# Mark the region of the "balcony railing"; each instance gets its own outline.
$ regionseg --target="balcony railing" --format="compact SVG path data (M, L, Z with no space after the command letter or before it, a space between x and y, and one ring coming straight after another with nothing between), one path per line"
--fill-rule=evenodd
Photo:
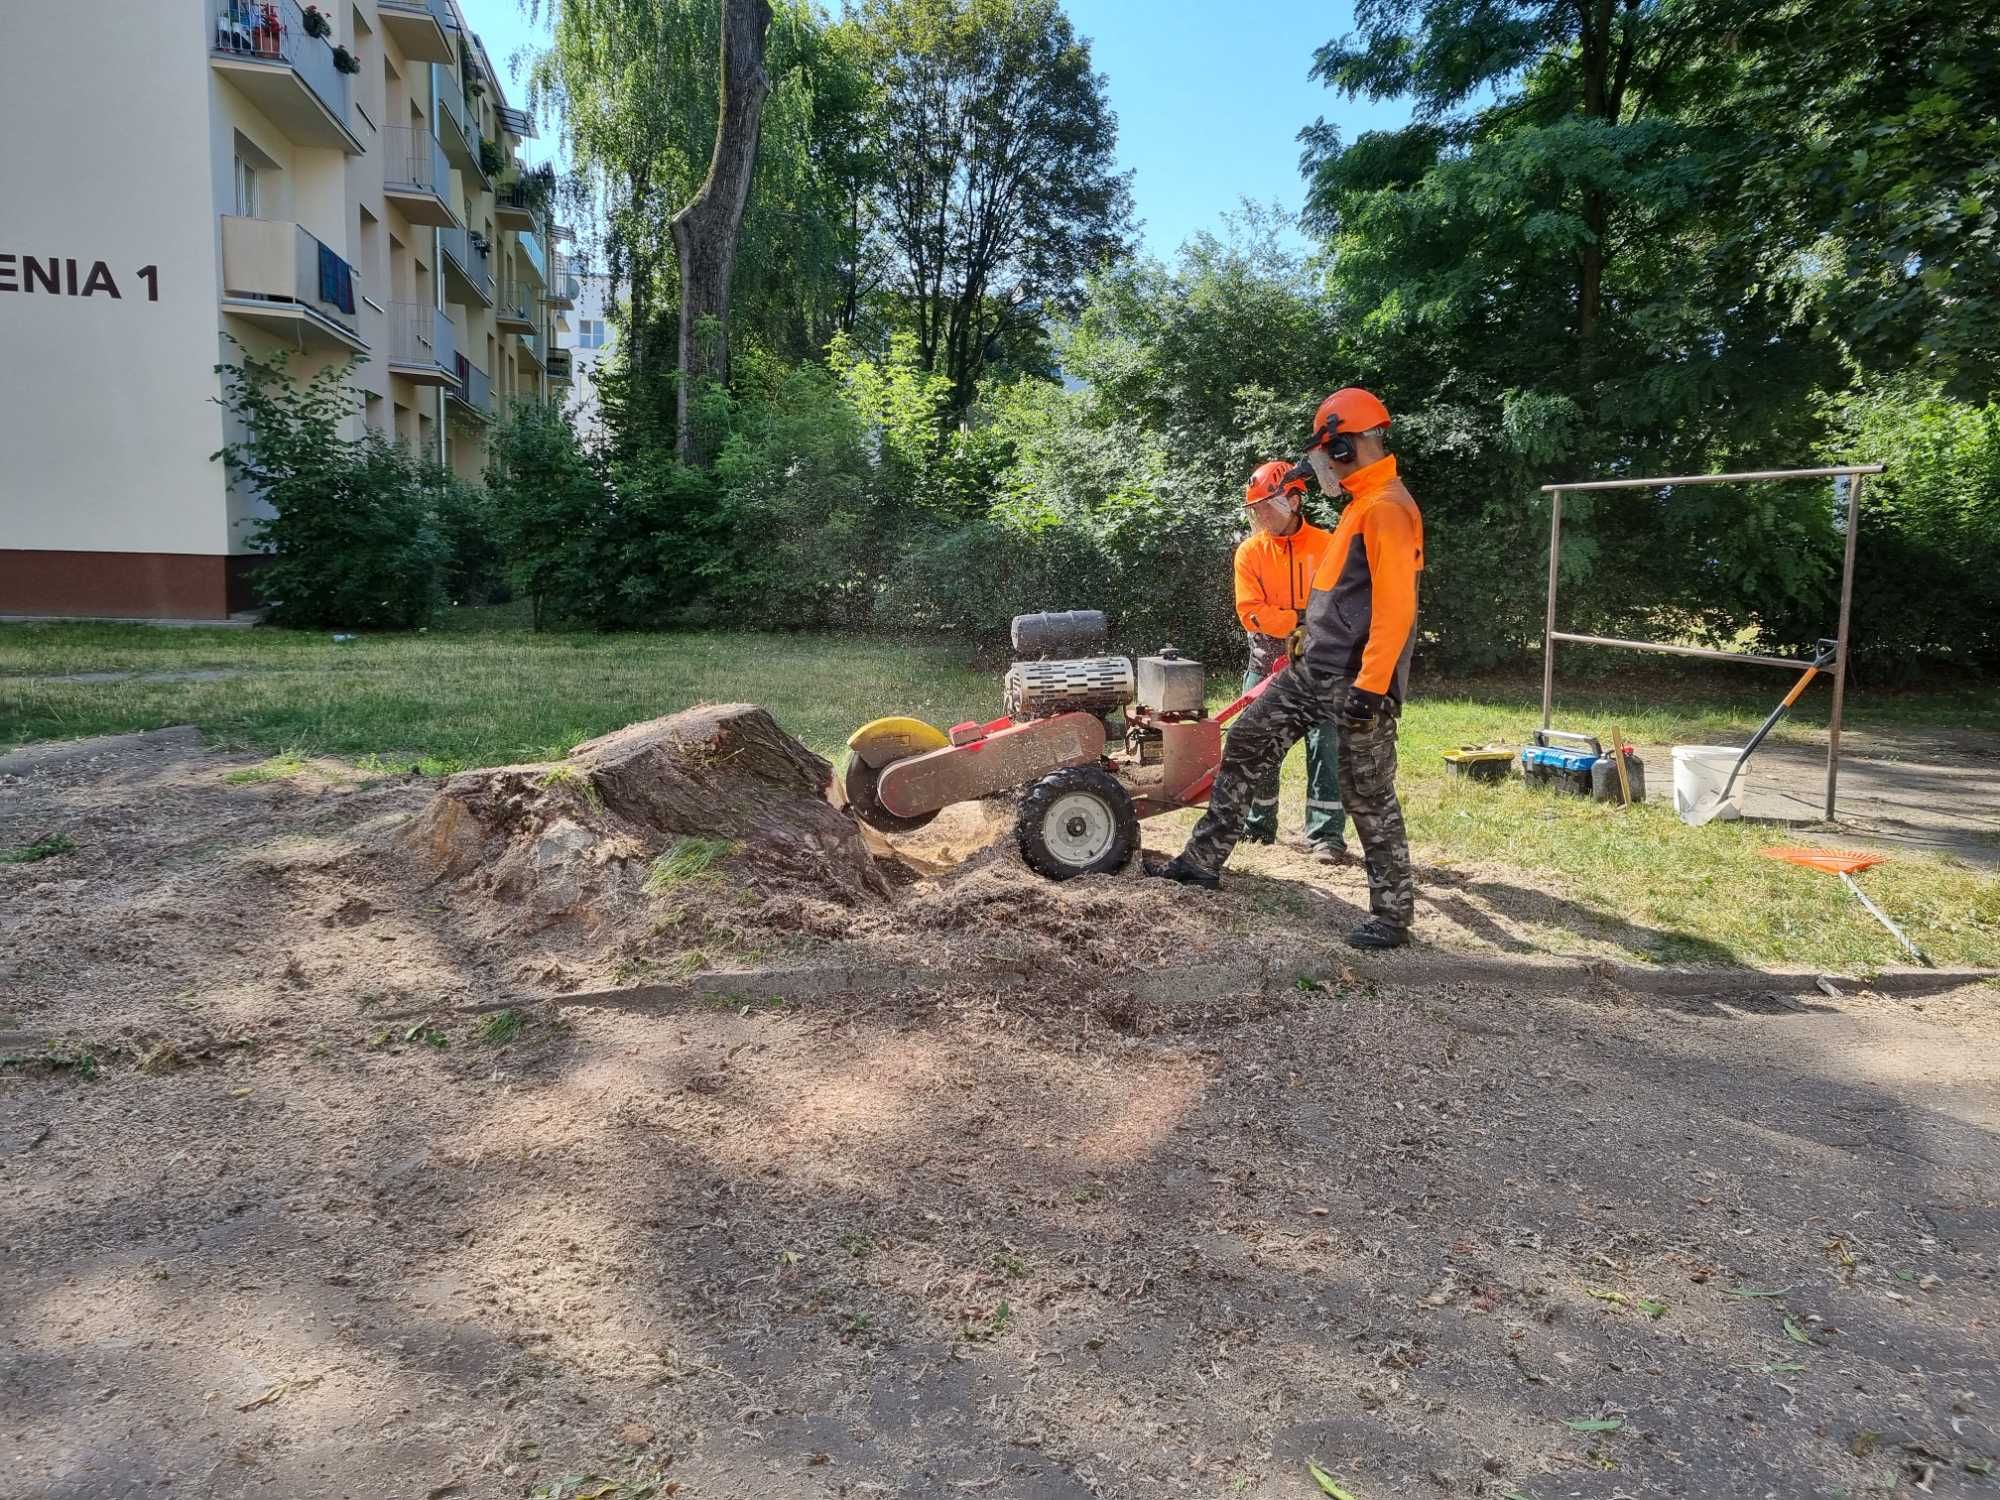
M531 284L510 280L499 283L495 304L495 316L502 325L526 325L531 329L538 323L538 297L535 289Z
M546 368L542 342L539 335L523 333L517 336L519 351L525 360L538 368Z
M565 349L552 349L547 352L546 367L549 377L553 380L568 381L572 379L573 369L573 360L572 351Z
M349 263L296 223L224 215L221 220L224 297L272 304L273 309L295 307L359 340L360 279Z
M456 400L480 416L491 417L494 411L491 383L489 375L474 365L462 353L454 356L459 385L452 395Z
M455 331L445 312L427 302L391 302L387 308L390 333L389 363L404 372L435 383L445 383L456 378L456 356Z
M353 154L362 150L347 126L352 100L351 78L336 67L331 38L310 35L298 0L210 0L211 53L219 62L240 65L234 70L253 100L302 145L339 145ZM270 73L281 77L259 81L256 76L261 67Z
M539 284L545 288L548 284L548 272L546 254L538 235L532 231L516 231L522 258L533 271Z
M445 255L467 282L482 306L491 304L494 296L494 280L489 249L475 239L472 231L462 228L449 228L440 230L440 241Z
M518 180L495 189L497 213L506 227L539 230L542 225L544 212L539 195L531 193L525 185Z
M480 137L477 127L469 121L465 100L455 76L443 65L433 64L432 70L435 93L440 111L439 132L448 156L462 171L477 174L483 182L485 175L479 149Z
M384 187L388 192L421 193L443 199L449 180L450 167L441 144L430 132L410 127L389 127L383 131Z

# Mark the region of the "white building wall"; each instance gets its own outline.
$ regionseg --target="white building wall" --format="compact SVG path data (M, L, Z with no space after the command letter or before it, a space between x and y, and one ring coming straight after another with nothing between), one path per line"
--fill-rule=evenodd
M571 405L577 430L590 440L603 435L602 416L598 390L598 371L613 352L610 329L610 315L618 301L608 276L601 274L579 275L580 292L569 318L573 331L561 336L559 346L572 350L573 371ZM587 320L600 324L606 329L606 342L597 349L582 347L583 325Z
M222 441L215 365L220 231L214 214L188 211L191 191L206 200L210 175L209 91L188 83L208 73L204 0L82 5L69 0L0 0L0 175L5 181L0 242L0 433L0 547L215 554L228 550L221 467L209 460ZM24 290L22 256L54 257L64 261L63 293ZM120 293L82 295L91 267L101 261ZM138 271L157 267L157 301ZM79 296L67 295L70 260L76 261Z

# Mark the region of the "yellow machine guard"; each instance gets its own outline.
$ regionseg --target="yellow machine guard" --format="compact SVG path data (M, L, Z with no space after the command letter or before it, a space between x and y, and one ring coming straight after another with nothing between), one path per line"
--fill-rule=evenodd
M951 742L945 733L928 724L910 717L894 716L877 719L862 726L847 739L847 746L871 768L877 770L897 760L947 746Z

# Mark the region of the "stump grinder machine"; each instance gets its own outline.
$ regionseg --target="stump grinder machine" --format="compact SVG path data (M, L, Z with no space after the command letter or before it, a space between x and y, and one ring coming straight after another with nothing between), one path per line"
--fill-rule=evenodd
M1054 880L1119 870L1139 846L1139 819L1206 802L1221 756L1222 727L1263 690L1261 682L1215 717L1206 712L1204 666L1169 647L1147 657L1058 655L1103 648L1106 620L1099 610L1019 615L1011 623L1015 660L1004 677L1004 715L988 722L967 721L944 731L908 716L875 719L851 735L839 778L846 805L861 821L887 835L917 831L950 804L1005 795L1015 799L1017 840L1024 859L1036 871ZM1122 732L1109 720L1122 715Z

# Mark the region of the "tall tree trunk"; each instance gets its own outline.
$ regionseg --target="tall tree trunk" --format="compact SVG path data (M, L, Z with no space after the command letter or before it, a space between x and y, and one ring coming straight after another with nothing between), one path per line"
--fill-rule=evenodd
M1590 238L1581 251L1578 288L1578 366L1580 379L1587 386L1595 374L1595 350L1601 313L1603 279L1607 261L1607 241L1609 230L1609 208L1604 195L1595 191L1586 191L1582 215Z
M631 310L630 327L624 331L627 364L636 379L642 375L649 350L646 340L651 308L651 260L644 248L643 234L627 232L623 246L628 264L626 281L630 290ZM628 219L631 226L644 224L650 192L650 168L639 164L628 171L629 202Z
M715 146L708 174L692 200L669 222L680 270L681 293L677 414L677 453L685 462L703 463L711 456L707 439L695 431L690 412L704 385L728 379L727 313L738 238L757 153L761 113L770 85L762 63L772 10L767 0L725 0L721 41L721 98Z

